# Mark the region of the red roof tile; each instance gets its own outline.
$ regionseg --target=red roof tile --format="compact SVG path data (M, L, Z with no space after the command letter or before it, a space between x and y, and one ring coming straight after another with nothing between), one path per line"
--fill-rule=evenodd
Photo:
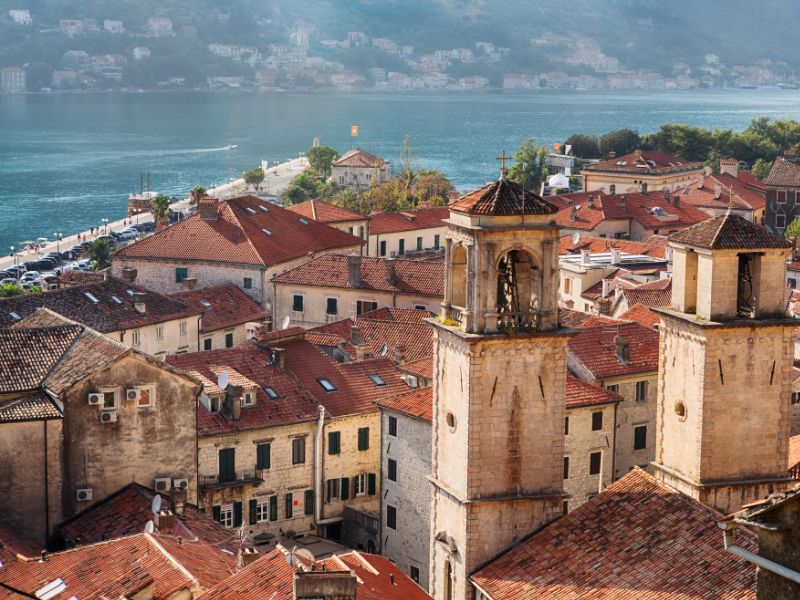
M782 157L777 157L768 176L763 183L768 186L785 187L800 187L800 159L793 157L780 156Z
M559 324L561 327L578 329L587 327L591 327L600 324L605 324L614 325L618 320L600 315L593 315L569 309L559 308Z
M19 422L38 420L46 420L59 419L63 417L61 410L51 398L49 395L42 391L37 391L23 397L10 400L0 400L0 423Z
M405 373L425 378L425 379L432 380L433 376L433 356L429 356L413 361L408 361L398 366L398 369Z
M619 291L624 297L630 307L636 304L640 304L649 307L667 307L671 305L672 293L672 278L659 279L629 288L623 288Z
M614 403L622 401L622 397L617 394L603 388L583 382L579 380L571 374L567 372L566 393L566 404L567 408L575 408L600 405Z
M449 207L432 207L410 210L378 213L370 216L370 236L383 234L434 228L446 227L442 220L449 218Z
M288 210L251 196L245 196L218 203L216 220L204 220L198 213L116 252L114 256L128 258L196 260L270 267L325 250L350 248L358 249L364 241L323 223L301 217Z
M646 255L656 258L664 258L666 248L668 244L666 237L653 235L643 242L599 237L583 234L578 237L577 242L573 241L572 236L561 237L559 241L559 255L578 254L583 250L588 250L592 253L606 253L613 249L618 249L622 252L629 254Z
M382 167L386 161L374 155L359 148L355 148L348 151L332 163L332 166L337 167L375 168Z
M637 322L641 325L652 329L657 327L660 323L660 317L647 306L643 304L634 304L624 313L620 317L621 320L625 320Z
M644 175L658 174L703 169L703 164L699 162L691 162L679 157L664 152L641 150L636 150L630 153L609 159L603 162L585 165L581 168L581 172L598 173L614 172L627 173L636 173Z
M34 540L27 538L8 528L4 527L0 527L0 545L3 550L9 551L18 558L39 558L41 551L45 549L43 546Z
M372 290L430 296L442 298L444 294L444 265L442 260L432 261L422 261L380 258L360 257L360 285L350 285L349 278L348 256L329 254L319 256L305 263L272 278L274 283L327 287ZM390 274L394 268L394 277Z
M568 342L568 351L574 357L598 380L616 376L637 373L654 372L658 371L659 333L635 323L621 323L613 326L600 326L583 329ZM618 335L629 343L629 360L626 364L617 359L615 339Z
M792 243L762 227L751 222L736 214L731 212L692 226L669 236L670 241L695 247L711 249L751 249L792 248Z
M367 220L368 217L359 213L320 200L312 199L287 207L291 211L301 216L321 222L326 223L331 223L352 221Z
M378 406L405 414L409 416L431 422L432 418L433 387L428 387L411 390L392 397L380 399L375 402Z
M493 215L497 216L506 215L532 214L541 215L554 214L558 211L558 207L530 190L524 188L520 185L505 178L501 178L467 194L450 204L448 208L453 211L479 215Z
M751 600L755 598L756 567L724 550L717 523L723 516L691 498L671 489L640 469L636 468L601 493L570 513L531 535L472 575L471 579L492 598L500 600L587 598L652 600L699 599ZM755 545L752 539L737 531L736 543L752 551Z
M243 291L233 284L229 283L214 287L204 288L181 292L174 295L177 300L193 310L202 310L202 332L209 332L250 322L262 322L270 315L258 303L253 300ZM211 306L206 306L204 302Z

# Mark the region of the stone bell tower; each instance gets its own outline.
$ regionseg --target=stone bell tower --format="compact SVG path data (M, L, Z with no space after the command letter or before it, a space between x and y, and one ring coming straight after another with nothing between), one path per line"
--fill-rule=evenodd
M446 237L446 284L441 316L431 321L434 326L434 387L430 593L438 600L471 600L475 594L468 579L471 572L521 537L562 514L565 394L567 333L558 329L557 306L558 266L558 228L555 222L556 207L521 186L506 180L504 170L499 180L466 195L451 204Z
M669 236L673 259L672 307L661 310L660 361L657 411L656 476L665 483L727 514L744 505L788 486L787 462L793 351L792 333L797 322L784 317L785 263L791 244L731 212Z

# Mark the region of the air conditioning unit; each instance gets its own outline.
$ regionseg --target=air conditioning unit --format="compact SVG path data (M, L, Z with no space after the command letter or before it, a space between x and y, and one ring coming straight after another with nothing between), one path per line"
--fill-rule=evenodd
M104 402L104 395L101 393L88 393L88 405L102 405Z
M100 421L103 423L115 423L118 419L118 415L116 410L109 411L105 411L101 412L100 417Z
M76 489L76 498L78 502L92 501L92 488L84 488L82 489Z
M184 491L188 490L189 483L189 479L172 479L172 487L176 489Z
M127 400L132 401L136 401L138 402L141 398L141 390L137 388L126 389L126 396Z
M166 478L154 478L154 488L156 492L163 493L167 493L170 491L172 483L172 479L168 477Z

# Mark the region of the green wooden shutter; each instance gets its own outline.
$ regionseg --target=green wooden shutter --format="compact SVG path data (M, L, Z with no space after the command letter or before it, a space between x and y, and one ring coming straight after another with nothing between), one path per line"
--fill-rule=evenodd
M369 447L369 427L358 428L358 451L366 451Z
M256 465L258 469L269 469L271 460L270 451L270 444L258 444L257 447L257 465Z
M217 505L212 507L212 516L214 520L215 521L219 523L221 519L221 507Z
M242 525L242 508L243 510L242 502L233 502L234 516L234 527L238 527Z
M349 497L349 482L350 484L349 478L345 477L341 479L340 500L347 500Z
M313 515L314 511L314 490L306 490L304 494L304 501L305 515Z
M376 473L368 473L368 495L376 495Z
M331 455L336 455L340 453L340 431L333 431L329 432L328 441L328 453Z
M253 525L257 524L257 499L251 499L249 502L249 524Z
M352 497L354 498L357 496L358 492L358 476L354 476L352 479Z
M277 500L279 499L274 495L269 498L269 517L270 521L276 521L278 517L278 507Z
M292 518L293 514L293 508L292 504L293 500L292 493L287 493L285 496L285 518Z

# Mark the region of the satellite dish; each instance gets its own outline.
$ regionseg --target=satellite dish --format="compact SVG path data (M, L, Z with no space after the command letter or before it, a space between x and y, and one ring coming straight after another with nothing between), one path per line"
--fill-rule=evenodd
M291 319L289 315L286 315L283 320L281 329L286 329L289 327Z
M154 513L159 513L161 509L162 502L162 498L159 494L155 494L152 501L151 506L151 511Z
M150 534L154 533L155 529L155 526L152 520L149 520L146 524L144 530L145 533Z
M571 240L573 245L578 243L580 240L580 235L578 232L574 232L571 237Z
M217 384L220 389L224 390L228 387L229 383L229 377L226 371L223 371L218 375Z

